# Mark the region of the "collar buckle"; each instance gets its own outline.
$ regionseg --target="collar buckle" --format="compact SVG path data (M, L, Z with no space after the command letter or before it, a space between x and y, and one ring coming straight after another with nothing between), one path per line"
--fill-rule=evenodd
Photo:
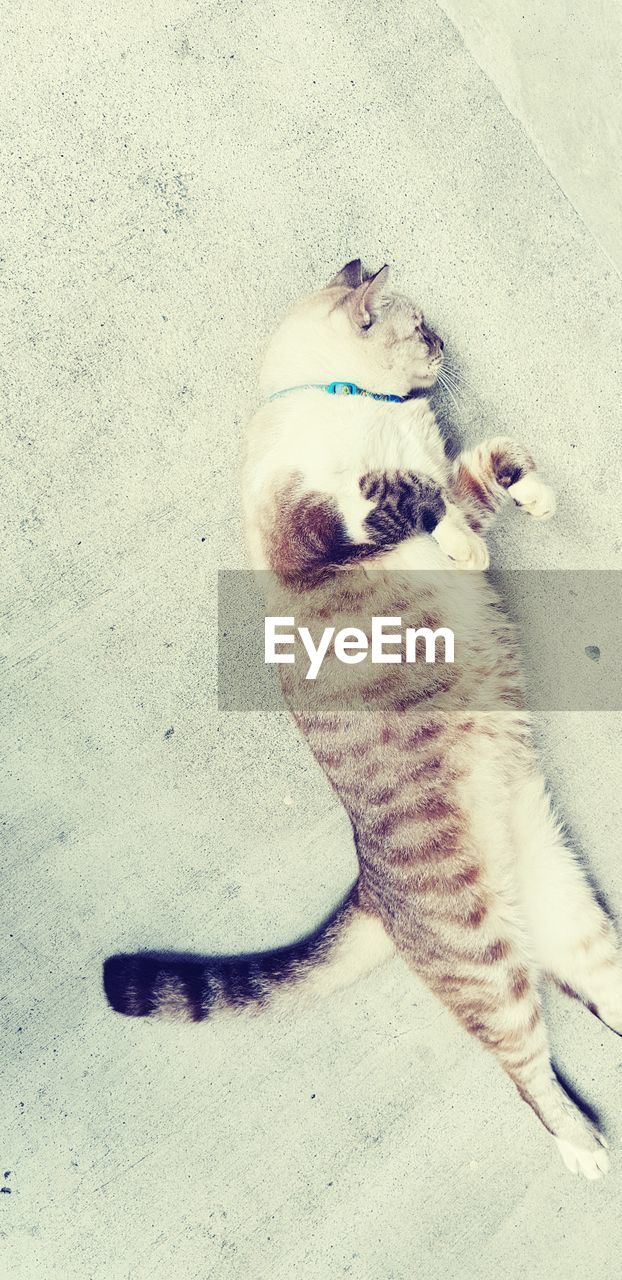
M359 389L354 383L335 381L327 385L326 389L329 394L334 395L355 395L359 394Z

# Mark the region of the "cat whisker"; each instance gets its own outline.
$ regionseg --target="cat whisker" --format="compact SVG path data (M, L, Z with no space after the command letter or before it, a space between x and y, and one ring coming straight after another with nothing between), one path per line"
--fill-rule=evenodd
M461 389L459 384L449 377L445 376L443 379L443 384L447 387L452 389L456 394L460 393Z
M438 383L448 394L452 400L458 411L460 407L452 386L445 378L442 372L438 375Z
M442 371L444 375L453 379L458 379L458 372L454 365L446 360L444 360L442 364Z
M444 372L448 373L450 377L457 386L463 387L472 394L476 394L473 385L460 369L455 365L445 363L444 368Z

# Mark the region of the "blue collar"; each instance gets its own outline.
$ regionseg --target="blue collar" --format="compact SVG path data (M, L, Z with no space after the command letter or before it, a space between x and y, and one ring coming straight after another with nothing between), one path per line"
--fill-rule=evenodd
M376 393L360 388L355 383L335 381L328 384L303 384L283 389L272 394L267 399L271 401L296 391L315 389L324 391L331 395L348 396L360 396L370 398L374 400L395 403L403 403L408 397L391 394Z

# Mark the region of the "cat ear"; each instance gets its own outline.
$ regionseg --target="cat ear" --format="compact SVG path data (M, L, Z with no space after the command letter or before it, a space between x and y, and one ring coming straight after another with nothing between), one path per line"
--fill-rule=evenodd
M360 259L354 259L346 264L328 283L327 288L332 288L337 286L353 288L357 288L361 284L363 279L362 264Z
M354 325L362 329L368 329L374 321L378 300L387 283L389 274L389 267L386 263L377 273L361 283L344 301Z

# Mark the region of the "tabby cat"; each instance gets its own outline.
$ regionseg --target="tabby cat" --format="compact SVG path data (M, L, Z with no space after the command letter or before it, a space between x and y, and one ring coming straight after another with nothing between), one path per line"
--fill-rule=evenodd
M368 277L357 259L287 315L270 342L261 375L262 405L250 423L243 489L252 564L272 582L272 612L303 617L307 625L364 616L403 616L411 625L457 623L462 641L453 666L345 666L327 654L323 692L308 698L298 667L282 666L285 696L303 733L351 818L360 867L358 882L324 928L299 943L269 953L211 958L145 954L112 956L105 964L105 991L114 1009L137 1017L171 1012L198 1021L228 1008L258 1007L328 993L399 954L503 1067L557 1144L567 1168L596 1180L609 1167L605 1140L568 1096L552 1069L539 995L540 978L548 976L581 999L611 1029L622 1034L622 959L612 925L596 900L554 814L532 744L514 632L485 573L489 558L482 535L508 498L538 521L554 514L554 498L525 449L510 439L495 438L449 461L427 392L436 384L443 365L443 344L411 301L388 290L388 267Z

